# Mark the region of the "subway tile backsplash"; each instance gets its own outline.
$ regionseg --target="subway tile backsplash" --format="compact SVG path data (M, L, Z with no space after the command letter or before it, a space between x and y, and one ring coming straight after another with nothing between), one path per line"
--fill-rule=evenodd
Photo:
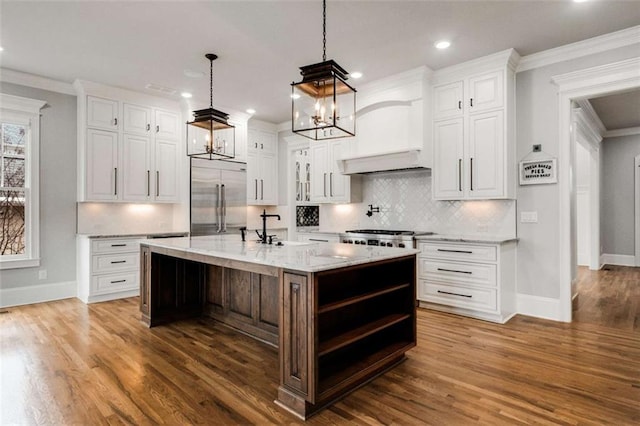
M369 228L402 229L421 231L431 231L439 233L466 234L516 235L516 200L448 201L435 201L432 197L432 179L430 170L417 170L363 175L363 202L358 204L340 205L320 205L320 230L329 231L340 231L352 228ZM369 204L379 208L380 212L369 217L365 214Z

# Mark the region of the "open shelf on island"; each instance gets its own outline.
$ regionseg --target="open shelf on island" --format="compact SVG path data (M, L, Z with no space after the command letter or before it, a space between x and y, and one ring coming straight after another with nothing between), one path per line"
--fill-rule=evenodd
M380 296L409 287L411 283L401 283L403 284L392 285L388 287L382 288L376 291L355 296L346 299L338 300L332 303L322 306L318 311L319 314L329 312L333 310L338 309L357 303L373 298Z

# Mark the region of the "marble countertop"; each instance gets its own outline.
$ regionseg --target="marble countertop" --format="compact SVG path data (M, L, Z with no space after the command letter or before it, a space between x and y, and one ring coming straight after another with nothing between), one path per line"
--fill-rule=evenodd
M485 243L500 244L518 240L518 238L513 236L504 236L481 234L434 234L430 235L417 235L413 238L418 241L438 241L457 242L480 243Z
M415 249L381 247L333 243L303 242L291 242L285 241L283 246L271 245L264 245L254 241L243 242L238 240L223 239L214 237L192 237L156 239L143 241L144 245L206 255L219 258L253 263L307 272L316 272L401 257L418 253Z
M88 238L118 238L141 237L157 238L172 237L184 237L189 235L189 231L185 231L181 232L180 231L176 232L160 232L140 233L118 234L111 234L89 233L80 233L76 235Z

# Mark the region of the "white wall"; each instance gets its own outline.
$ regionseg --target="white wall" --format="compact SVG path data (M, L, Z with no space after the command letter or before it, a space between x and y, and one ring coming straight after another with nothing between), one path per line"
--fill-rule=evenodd
M634 173L635 169L634 160L635 156L640 155L640 135L611 138L604 138L602 146L602 159L603 163L602 190L601 236L604 254L627 255L633 256L635 252L635 231L634 214L635 208L634 204L635 196Z
M45 100L47 104L41 111L40 146L40 267L5 270L0 270L0 291L39 285L53 285L61 283L74 283L71 288L75 288L76 266L75 234L76 230L76 97L59 93L7 83L0 83L0 92L23 97ZM38 274L40 270L47 270L47 278L39 281Z
M521 159L531 152L533 144L542 144L543 151L557 158L559 151L559 106L557 88L550 79L553 76L635 57L638 55L638 44L605 52L518 73L516 77L516 86L517 158ZM559 233L559 192L557 184L519 186L517 190L518 218L521 211L538 211L538 223L518 223L518 293L541 298L560 299Z

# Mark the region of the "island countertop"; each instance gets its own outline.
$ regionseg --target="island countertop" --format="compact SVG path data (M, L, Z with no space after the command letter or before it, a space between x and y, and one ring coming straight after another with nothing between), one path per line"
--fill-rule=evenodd
M156 240L144 240L142 244L151 247L157 247L227 259L307 272L316 272L407 256L418 253L415 249L368 246L360 246L348 244L316 242L285 242L282 246L263 244L253 241L244 242L216 236L168 238Z

